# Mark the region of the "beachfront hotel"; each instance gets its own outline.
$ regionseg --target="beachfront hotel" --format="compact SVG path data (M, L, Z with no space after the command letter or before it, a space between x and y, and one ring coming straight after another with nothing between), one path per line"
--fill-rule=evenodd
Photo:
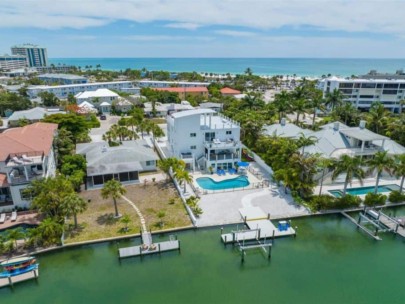
M400 101L405 99L405 79L398 74L385 75L386 78L382 79L377 74L375 79L371 78L373 74L362 75L368 78L361 78L355 79L332 77L322 79L319 83L319 87L324 93L324 95L337 89L343 94L345 100L352 103L358 110L368 111L374 102L379 102L390 111L398 113L400 109Z
M211 84L208 82L196 82L176 81L165 81L145 80L141 80L135 82L136 85L141 88L164 88L179 87L183 88L198 87L207 87Z
M24 191L30 184L34 180L54 176L56 171L55 154L53 148L53 141L57 131L57 124L44 123L38 122L24 127L16 128L12 128L0 134L0 211L11 210L17 207L29 207L31 199Z
M47 66L48 62L47 49L31 44L22 44L24 45L19 45L11 47L11 51L13 55L21 55L26 57L26 61L29 67L34 67Z
M167 118L168 144L169 151L171 155L184 161L189 169L207 170L211 167L213 170L222 169L229 169L234 167L236 162L241 160L242 143L240 141L240 124L209 109L196 109L170 114Z
M27 66L26 57L21 55L9 55L5 54L0 56L0 70L7 71L24 68Z
M53 86L42 85L38 86L32 86L28 87L27 92L30 98L36 98L40 92L48 92L53 93L57 97L62 99L66 99L69 94L75 95L81 92L90 91L95 91L99 89L106 89L119 91L123 91L135 94L139 93L139 88L133 87L132 81L118 81L114 82L104 82L88 83L76 84Z
M63 85L76 84L80 84L87 83L88 81L86 77L70 74L49 73L45 74L38 75L39 79L47 84L58 84Z

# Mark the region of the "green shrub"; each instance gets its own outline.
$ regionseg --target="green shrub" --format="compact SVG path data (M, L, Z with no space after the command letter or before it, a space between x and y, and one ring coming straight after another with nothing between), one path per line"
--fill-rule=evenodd
M362 201L360 198L360 197L348 194L344 196L337 199L336 200L335 208L338 209L352 208L360 206L360 205Z
M316 195L312 196L308 202L309 208L313 211L317 211L334 208L336 203L336 198L331 196L331 195L324 194L322 195Z
M3 121L0 117L0 127L3 126Z
M388 200L392 203L397 203L405 201L405 194L403 194L398 191L392 191L389 195L389 196Z
M387 196L379 193L367 193L367 194L364 201L364 205L369 206L384 205L387 199Z

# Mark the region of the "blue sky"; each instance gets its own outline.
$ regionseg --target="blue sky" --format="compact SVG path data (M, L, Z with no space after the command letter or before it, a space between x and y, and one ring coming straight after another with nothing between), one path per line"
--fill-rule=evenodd
M0 11L0 53L9 53L11 45L29 42L48 47L48 57L264 57L330 57L403 58L405 53L405 19L403 15L405 8L405 1L401 0L333 0L290 1L274 0L127 0L35 0L2 0Z

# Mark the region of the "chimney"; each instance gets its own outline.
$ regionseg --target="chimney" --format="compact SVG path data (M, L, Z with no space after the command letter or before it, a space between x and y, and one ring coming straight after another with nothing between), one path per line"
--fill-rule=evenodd
M340 126L339 122L334 122L333 126L333 130L338 131L339 129L339 124Z
M286 124L286 120L287 119L283 118L281 120L281 124L280 122L281 126L285 126Z
M366 125L366 121L364 120L360 120L360 121L359 125L360 129L364 129Z

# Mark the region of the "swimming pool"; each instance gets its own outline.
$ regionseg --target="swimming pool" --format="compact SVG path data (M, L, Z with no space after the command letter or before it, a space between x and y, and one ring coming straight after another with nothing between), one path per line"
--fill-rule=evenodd
M346 192L348 194L359 196L357 195L365 195L368 193L374 193L375 187L376 186L366 186L368 187L348 188ZM399 190L399 186L394 184L389 184L391 185L382 185L378 186L378 193L382 193L394 191L398 191ZM336 197L342 197L343 191L344 190L329 190L330 193Z
M248 178L245 176L238 176L238 177L221 181L215 182L212 178L206 177L197 178L196 181L199 186L204 189L209 190L222 190L227 189L240 188L248 186L250 184Z

